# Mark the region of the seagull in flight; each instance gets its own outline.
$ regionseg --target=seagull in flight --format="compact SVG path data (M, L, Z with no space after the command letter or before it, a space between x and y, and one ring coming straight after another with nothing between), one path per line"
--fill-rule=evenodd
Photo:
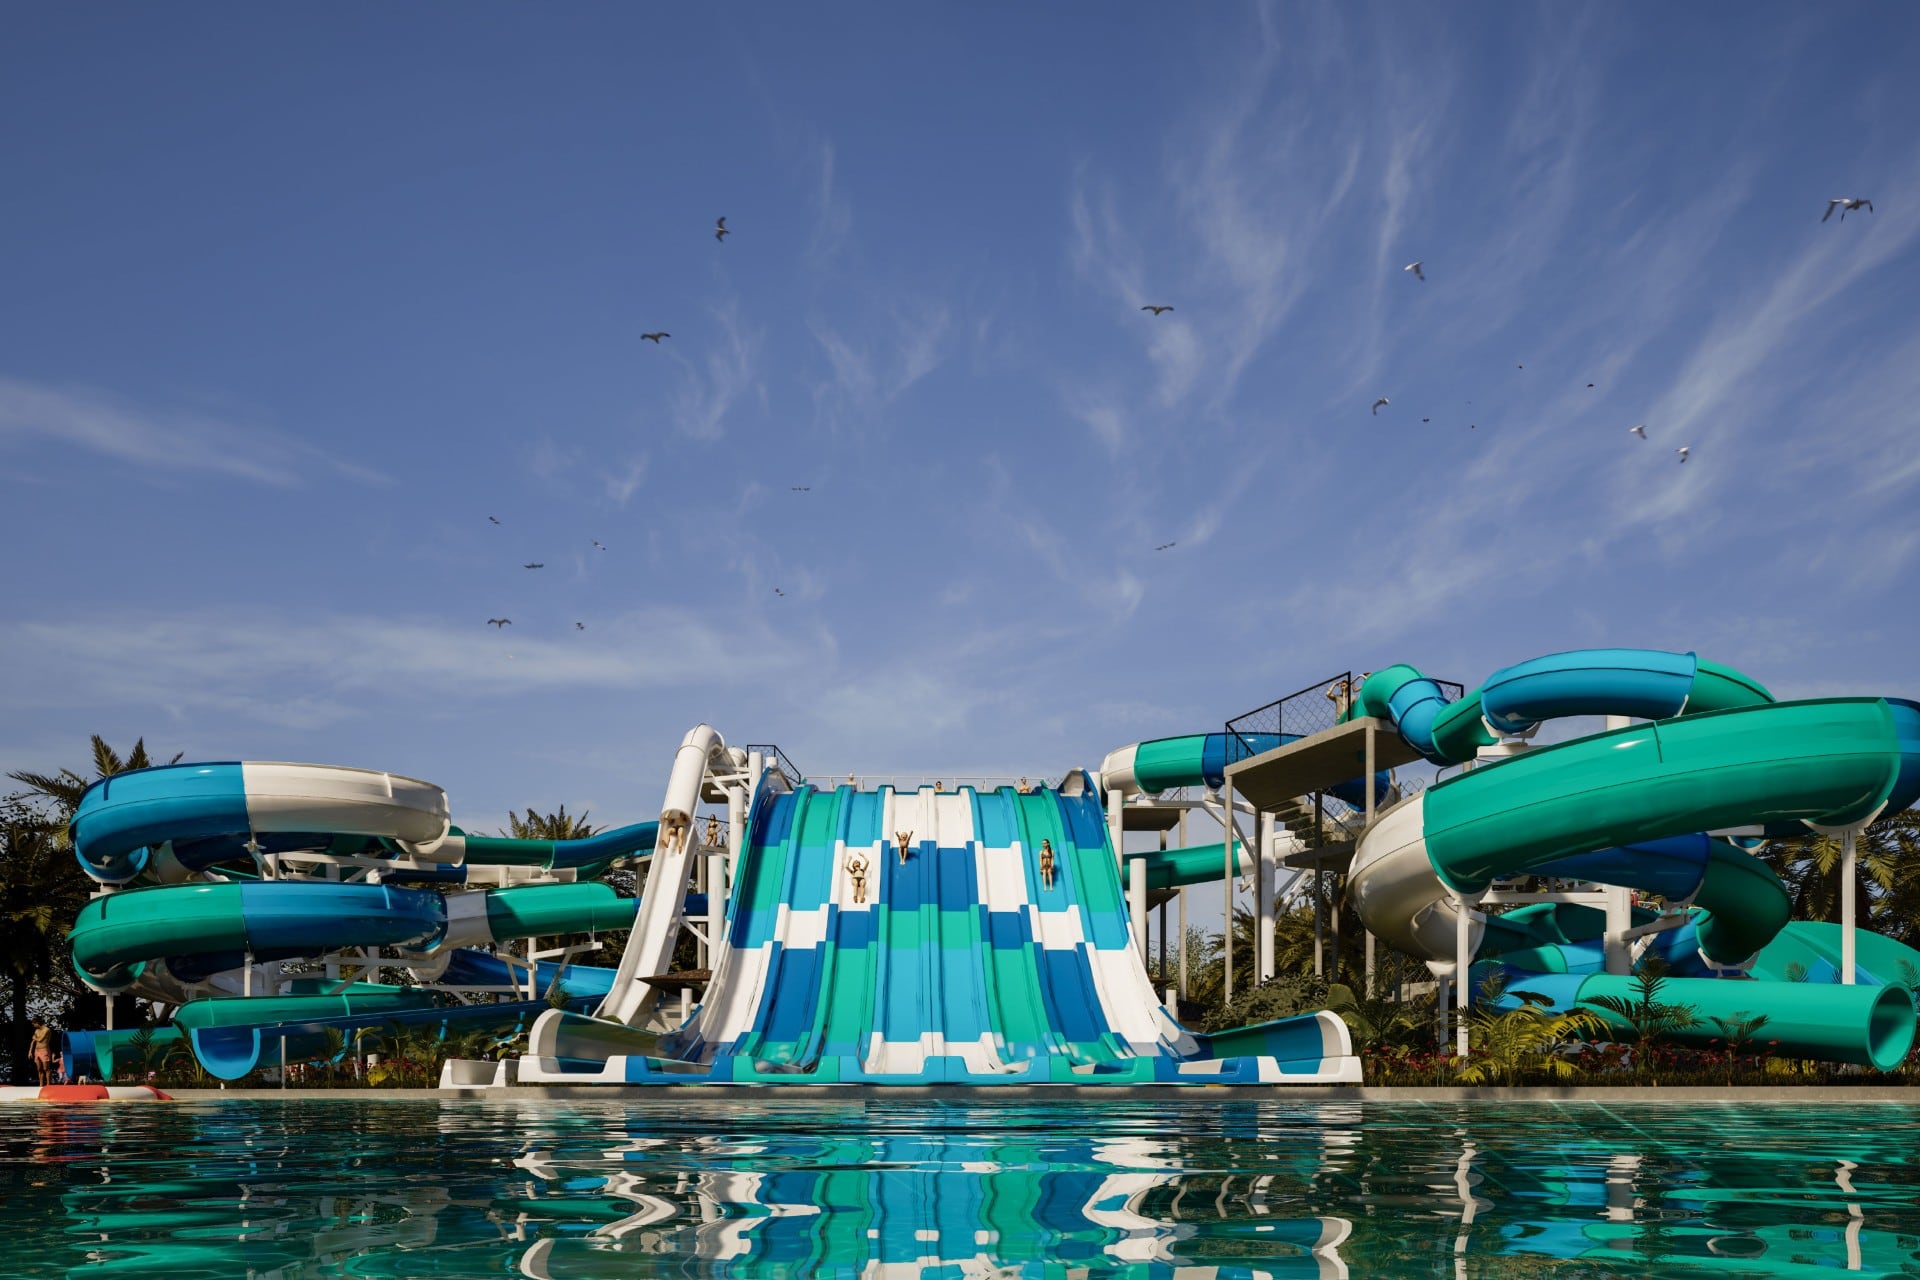
M810 492L812 486L790 486L790 490L796 492Z
M597 540L593 540L592 544L594 547L603 551L607 550L606 546Z
M584 631L584 622L575 621L576 630Z
M493 524L497 526L501 524L501 521L495 516L490 515L486 518Z
M1150 312L1157 316L1165 312L1169 312L1175 309L1172 305L1152 305L1150 304L1141 306L1141 310Z
M1390 403L1388 397L1382 396L1375 401L1372 406L1372 413L1376 417L1379 408Z
M661 331L657 332L643 333L641 339L655 342L657 346L662 340L671 336L670 332Z
M1430 423L1432 419L1428 418L1423 418L1422 421L1424 423Z
M529 563L523 564L523 568L530 570L536 570L544 568L544 562L539 563Z
M1690 448L1685 446L1677 448L1676 453L1678 454L1680 463L1684 464L1688 459L1690 452Z
M722 217L717 218L715 236L717 241L723 243L726 236L732 233L726 228L726 219L723 215Z
M1593 389L1595 386L1595 384L1590 382L1586 385L1588 389Z
M1154 549L1156 552L1171 549L1177 545L1177 541L1171 541L1167 543L1158 545Z
M1629 428L1630 433L1635 435L1644 441L1648 439L1644 423Z
M774 589L776 596L784 598L785 592L781 589L777 587Z
M1870 212L1874 210L1871 200L1863 198L1835 198L1830 200L1822 219L1823 223L1831 217L1836 207L1840 209L1842 222L1848 212L1864 209Z
M498 628L502 628L506 625L511 625L511 619L505 618L493 618L488 620L488 625L492 625Z
M1424 282L1425 278L1423 270L1423 262L1417 260L1404 267L1403 271L1413 273L1419 281Z

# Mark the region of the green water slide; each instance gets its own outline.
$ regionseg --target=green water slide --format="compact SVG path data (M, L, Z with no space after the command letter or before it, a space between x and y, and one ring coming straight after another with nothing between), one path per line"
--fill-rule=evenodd
M1552 714L1598 714L1624 693L1641 701L1622 710L1669 717L1523 752L1449 778L1387 811L1363 836L1349 875L1349 897L1372 932L1433 964L1452 961L1459 902L1473 903L1495 879L1532 872L1646 889L1693 905L1700 954L1714 966L1740 966L1774 943L1787 925L1789 902L1776 876L1745 851L1700 833L1759 824L1771 831L1844 828L1920 795L1920 707L1903 700L1867 697L1774 703L1762 687L1733 671L1692 658L1638 652L1586 651L1507 668L1467 698L1442 706L1411 667L1378 673L1366 685L1368 712L1388 715L1429 758L1444 759L1472 747L1467 717L1509 732ZM1801 1055L1890 1067L1902 1059L1914 1035L1913 1005L1905 986L1778 983L1684 977L1670 979L1664 999L1693 1006L1706 1039L1721 1035L1714 1020L1765 1013L1769 1037ZM1472 942L1512 967L1549 968L1560 942L1536 929L1539 919L1471 918ZM1629 977L1599 973L1521 974L1520 984L1610 1017L1592 998L1629 995Z

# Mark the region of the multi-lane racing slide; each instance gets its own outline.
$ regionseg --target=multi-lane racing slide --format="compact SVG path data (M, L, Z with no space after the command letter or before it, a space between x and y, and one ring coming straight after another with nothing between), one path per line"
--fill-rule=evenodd
M445 792L429 783L375 771L328 766L247 762L166 766L104 778L84 795L71 826L79 863L98 881L116 889L87 903L70 933L75 967L84 981L105 993L129 992L179 1006L161 1040L186 1037L205 1068L221 1078L238 1078L281 1051L304 1055L334 1031L391 1023L423 1025L433 1030L520 1026L548 1007L544 999L456 1007L436 990L302 978L271 994L245 995L250 967L389 947L418 980L443 986L517 986L505 961L481 948L523 938L626 930L634 923L636 902L587 877L652 848L657 824L637 824L576 841L521 840L470 835L451 825ZM539 976L579 1001L598 999L611 986L611 971L545 965ZM103 1075L132 1033L95 1033L89 1045Z
M1181 1084L1354 1081L1360 1077L1344 1025L1329 1013L1295 1018L1211 1037L1183 1029L1159 1003L1133 942L1100 798L1081 772L1056 789L952 792L758 787L708 996L683 1026L651 1034L606 1016L620 1004L611 997L595 1019L556 1011L540 1018L518 1077L525 1081L927 1084ZM1051 883L1041 870L1042 842L1055 852Z
M1818 926L1788 926L1788 897L1773 872L1739 845L1708 833L1759 826L1772 835L1853 828L1920 799L1920 704L1870 696L1779 703L1755 680L1689 654L1607 648L1563 653L1505 668L1454 703L1412 666L1374 672L1362 687L1356 713L1385 717L1426 759L1441 765L1464 763L1499 736L1524 736L1545 719L1584 715L1644 717L1650 721L1519 752L1446 779L1390 808L1361 838L1350 872L1348 896L1370 931L1445 972L1455 960L1458 911L1469 911L1470 947L1524 974L1525 988L1612 1019L1592 997L1630 994L1628 977L1600 972L1598 912L1543 904L1496 916L1471 910L1495 879L1523 875L1563 877L1637 889L1692 908L1688 920L1653 941L1679 974L1662 998L1695 1007L1702 1039L1725 1035L1715 1020L1765 1014L1767 1036L1792 1054L1890 1067L1903 1059L1914 1037L1913 995L1890 956L1875 963L1879 986L1756 980L1824 946Z

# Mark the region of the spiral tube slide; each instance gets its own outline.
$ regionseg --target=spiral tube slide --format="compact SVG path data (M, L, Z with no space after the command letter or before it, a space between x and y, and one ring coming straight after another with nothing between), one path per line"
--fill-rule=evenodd
M1699 835L1700 831L1755 823L1830 828L1861 823L1886 807L1905 807L1920 795L1920 705L1894 699L1852 698L1780 703L1739 673L1682 655L1595 649L1506 668L1458 704L1436 704L1419 672L1404 666L1374 674L1361 692L1368 712L1411 721L1408 743L1437 761L1451 759L1495 725L1508 732L1551 715L1664 712L1679 718L1607 732L1528 752L1445 781L1389 810L1362 838L1350 874L1348 895L1370 931L1440 966L1454 959L1457 903L1475 901L1494 878L1524 873L1575 875L1687 897L1707 910L1700 920L1701 949L1715 963L1739 963L1777 932L1785 917L1777 879L1744 851ZM1846 1061L1897 1062L1913 1033L1910 1003L1903 1027L1876 989L1823 987L1828 1020L1808 1022L1782 1004L1780 1021L1799 1052ZM1689 990L1679 998L1705 1007L1734 994L1749 1012L1768 1012L1773 987L1675 979ZM1476 918L1471 941L1477 949L1488 925Z

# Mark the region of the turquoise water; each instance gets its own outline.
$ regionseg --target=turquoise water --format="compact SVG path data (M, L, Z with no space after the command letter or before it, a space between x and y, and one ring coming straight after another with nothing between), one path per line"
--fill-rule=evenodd
M647 1100L632 1104L326 1101L48 1107L11 1105L0 1111L0 1274L11 1276L335 1277L984 1276L1564 1277L1920 1275L1920 1108L1206 1103L789 1103L748 1098L732 1101Z

